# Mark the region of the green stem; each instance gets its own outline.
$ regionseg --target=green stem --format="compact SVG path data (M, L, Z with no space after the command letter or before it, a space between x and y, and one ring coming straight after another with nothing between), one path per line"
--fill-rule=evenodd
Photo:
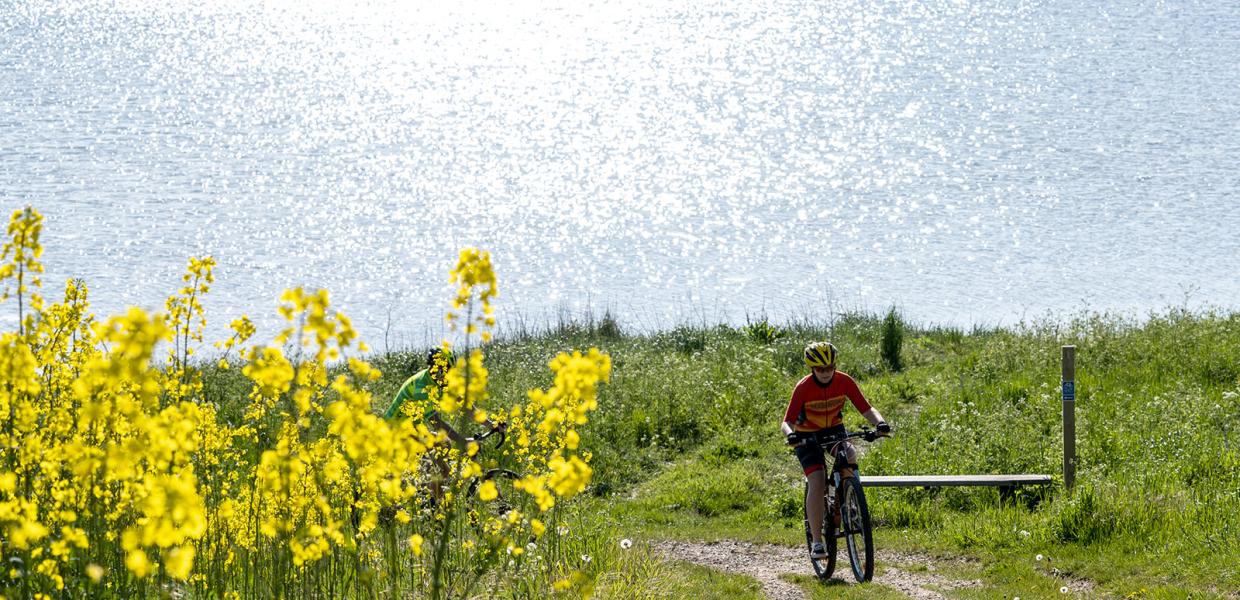
M443 590L443 572L447 549L447 544L456 515L456 505L460 502L458 486L454 485L452 492L453 499L448 513L445 517L444 526L436 542L436 548L434 554L431 597L438 600ZM465 348L465 389L461 414L457 420L457 432L461 435L464 422L463 417L468 401L470 374L468 358L470 337L467 329ZM463 458L465 454L463 450L458 455L453 473L459 473ZM469 318L466 323L471 322L473 305L471 300L468 311ZM457 478L453 476L452 481L458 483Z
M19 337L25 338L23 301L24 279L24 265L19 261L17 265L18 269L17 284L17 297L19 313L19 318L18 322L19 330ZM24 247L25 241L25 237L23 233L22 240L22 247Z

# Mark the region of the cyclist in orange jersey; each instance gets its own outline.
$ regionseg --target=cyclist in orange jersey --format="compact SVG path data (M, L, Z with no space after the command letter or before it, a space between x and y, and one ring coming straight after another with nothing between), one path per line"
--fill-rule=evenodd
M845 404L850 402L882 435L890 434L891 428L876 408L869 404L853 379L845 373L836 370L837 349L829 342L813 342L804 349L804 362L812 371L795 386L781 428L791 446L805 439L812 442L797 446L796 453L808 481L806 505L812 538L811 558L822 558L826 555L821 536L825 510L826 460L823 450L816 440L845 434L842 415ZM847 442L842 442L846 447L850 466L856 468L856 450ZM841 473L846 477L852 475L852 468Z

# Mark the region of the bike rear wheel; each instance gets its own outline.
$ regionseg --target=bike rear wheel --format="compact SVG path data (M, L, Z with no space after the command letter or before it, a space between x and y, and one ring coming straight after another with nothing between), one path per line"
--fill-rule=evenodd
M841 535L845 540L853 573L858 582L864 582L872 579L874 566L871 521L863 490L859 479L855 475L844 480L842 484L841 527Z
M485 525L485 516L502 519L513 509L518 508L517 503L521 497L515 485L521 478L518 473L504 469L492 469L485 472L481 478L473 481L468 488L468 496L473 500L477 501L482 509L483 514L473 515L473 519L479 527ZM496 497L490 500L484 501L477 497L480 485L490 481L495 487Z
M823 579L829 579L833 573L836 564L837 542L833 521L829 513L825 520L825 525L822 537L826 553L826 557L817 559L811 557L810 561L818 578ZM812 537L808 514L808 507L804 508L804 524L807 552L812 550ZM831 506L828 501L824 498L824 506Z

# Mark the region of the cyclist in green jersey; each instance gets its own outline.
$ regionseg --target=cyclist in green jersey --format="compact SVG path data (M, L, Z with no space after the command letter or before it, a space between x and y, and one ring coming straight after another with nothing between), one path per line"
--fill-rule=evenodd
M390 405L384 414L384 418L389 420L405 416L421 413L424 421L432 431L443 430L451 440L459 444L464 444L469 441L442 419L430 399L430 389L443 389L447 373L455 361L454 355L436 347L427 354L427 367L416 373L404 382L394 397ZM412 404L408 407L404 406L407 402Z
M436 348L430 351L427 356L427 367L412 376L403 383L384 414L385 419L395 419L421 413L424 422L431 431L443 430L450 440L462 448L473 440L463 436L440 416L430 398L432 389L442 389L445 383L447 374L455 362L455 357L451 352ZM443 497L442 483L449 477L450 469L448 464L441 455L430 453L429 458L438 474L430 483L432 497L437 501ZM483 424L489 428L501 430L505 429L505 423L496 423L487 418Z
M439 415L431 399L431 390L441 390L445 384L447 374L454 364L456 359L452 352L436 348L428 351L426 368L416 373L403 383L384 414L384 418L389 420L421 413L424 422L431 431L443 430L450 440L462 446L474 440L463 436ZM504 431L507 423L493 421L489 417L481 423L490 429Z

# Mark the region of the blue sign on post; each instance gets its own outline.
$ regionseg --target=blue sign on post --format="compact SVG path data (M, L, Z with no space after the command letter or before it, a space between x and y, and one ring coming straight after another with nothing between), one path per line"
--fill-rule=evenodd
M1064 381L1062 385L1062 397L1064 401L1074 401L1075 399L1074 381Z

